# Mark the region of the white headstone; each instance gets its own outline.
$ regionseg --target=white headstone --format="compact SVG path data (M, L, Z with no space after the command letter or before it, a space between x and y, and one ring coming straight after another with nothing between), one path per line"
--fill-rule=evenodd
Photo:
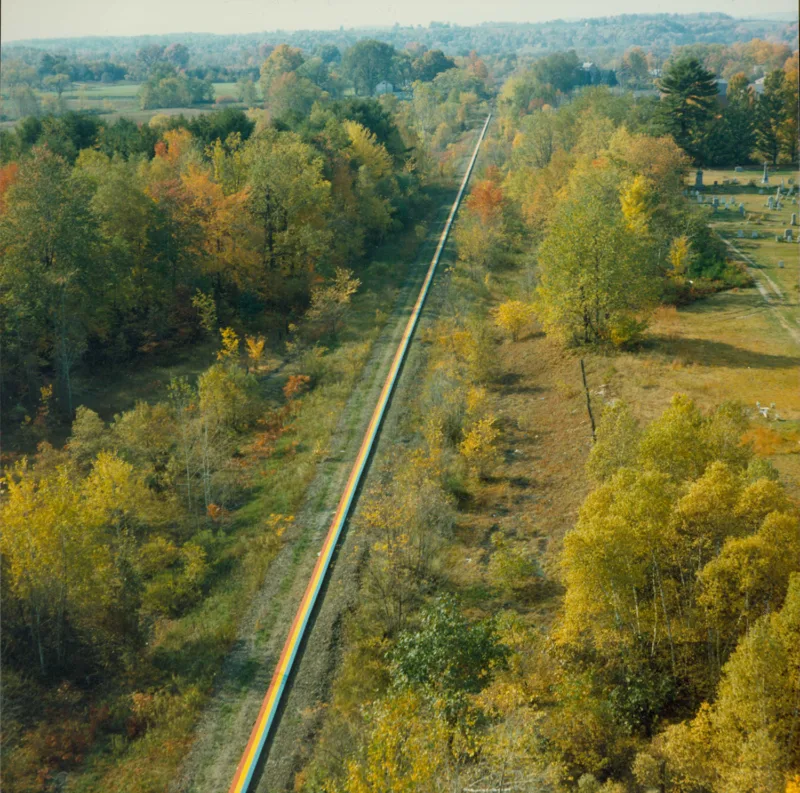
M757 231L753 231L751 235L751 238L754 239L758 239L759 236Z
M792 229L790 228L791 229L786 229L784 233L784 239L789 242L793 241L792 240Z
M744 238L744 230L741 229L737 231L737 237L740 238Z
M783 260L779 260L778 264L778 268L780 269L784 269L784 262Z
M744 217L746 213L745 206L742 202L739 205L739 214L743 217Z
M791 226L795 226L798 225L797 222L797 213L792 213L790 222Z

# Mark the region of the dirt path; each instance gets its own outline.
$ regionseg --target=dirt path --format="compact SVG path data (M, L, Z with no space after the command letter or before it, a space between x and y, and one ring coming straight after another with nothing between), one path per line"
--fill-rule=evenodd
M269 568L264 586L251 605L239 631L239 637L221 673L217 689L197 731L197 739L172 790L177 793L222 791L228 788L257 715L287 633L301 599L334 510L420 286L454 195L455 189L431 215L431 229L397 301L392 317L375 343L369 359L341 417L330 448L337 450L321 463L284 547ZM318 708L326 699L337 657L337 638L342 615L351 605L357 590L347 584L356 577L359 554L353 552L353 543L345 540L339 552L322 607L312 623L313 641L304 651L257 790L284 790L291 787L294 773L301 764L310 739L319 725Z
M775 317L796 343L800 346L800 330L792 326L781 313L776 306L776 300L782 303L784 299L784 294L771 278L760 270L754 260L729 241L721 237L720 238L747 266L748 274L752 277L759 292ZM771 294L763 284L762 277L772 290L775 296Z

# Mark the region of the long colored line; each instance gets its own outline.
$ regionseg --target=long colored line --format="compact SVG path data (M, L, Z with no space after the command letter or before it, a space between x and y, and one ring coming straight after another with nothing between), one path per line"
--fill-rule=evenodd
M284 689L341 532L346 520L401 367L420 315L440 258L491 118L491 113L486 119L451 209L418 297L393 360L355 461L304 595L296 614L250 737L229 789L229 793L245 793L248 789L279 706Z

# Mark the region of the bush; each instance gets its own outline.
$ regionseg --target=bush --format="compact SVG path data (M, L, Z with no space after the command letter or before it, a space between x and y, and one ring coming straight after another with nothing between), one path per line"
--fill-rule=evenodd
M509 300L500 305L494 310L495 324L513 341L517 341L520 333L530 321L533 315L533 307L529 304L516 300Z
M627 316L623 315L614 320L609 327L610 340L615 347L619 349L629 349L640 343L644 332L647 326L647 322L629 315Z

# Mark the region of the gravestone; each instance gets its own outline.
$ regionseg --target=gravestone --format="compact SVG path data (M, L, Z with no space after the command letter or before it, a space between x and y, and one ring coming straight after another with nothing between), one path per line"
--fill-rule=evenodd
M739 205L739 212L740 216L744 217L746 213L745 205L741 202Z
M764 169L762 179L762 184L768 184L769 182L768 169L768 165L766 161L765 161L764 165Z
M703 196L702 194L698 192L697 195L697 202L701 204L703 203Z
M792 242L792 229L790 228L791 229L786 229L784 233L784 239L789 242Z
M763 195L764 194L764 190L763 189L759 189L758 193L759 195Z
M784 269L784 262L783 260L779 260L778 264L778 268L780 269Z
M718 197L714 196L712 202L715 209L719 207L720 202Z
M775 207L774 198L773 196L769 196L767 204L769 210L773 210Z
M740 166L736 166L735 168L735 172L739 173L743 171L743 168Z
M775 236L775 241L778 243L785 241L783 240L785 239L778 235Z
M744 238L744 230L741 229L737 231L737 238Z
M751 235L751 239L758 239L759 237L758 233L757 231L753 231Z
M702 170L697 170L695 176L695 189L699 190L703 190L703 174Z
M790 222L791 226L797 226L797 213L792 213Z

